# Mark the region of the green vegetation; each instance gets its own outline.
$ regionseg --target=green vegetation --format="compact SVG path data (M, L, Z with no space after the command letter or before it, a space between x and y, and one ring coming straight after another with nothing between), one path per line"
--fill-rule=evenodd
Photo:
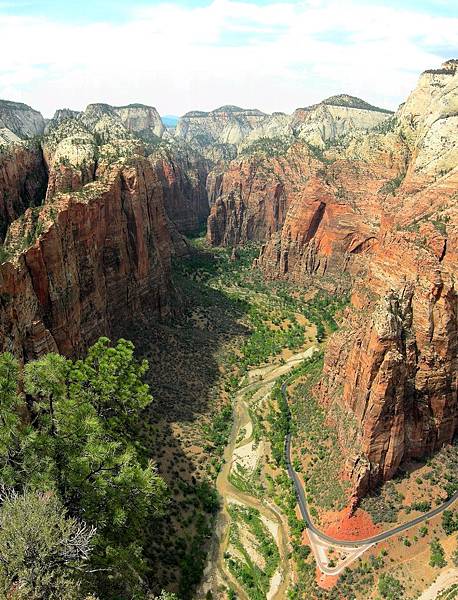
M394 481L390 481L370 495L366 496L361 503L361 507L370 514L374 523L395 523L398 518L398 514L402 506L402 502L404 499L403 495L397 491Z
M456 600L458 597L458 584L454 584L443 590L437 595L436 600Z
M404 597L404 588L400 581L388 573L384 573L380 575L378 586L378 590L381 596L389 600L402 600Z
M92 540L88 574L81 574L80 586L105 598L136 597L144 591L143 579L148 573L148 565L144 552L146 524L163 514L167 499L166 487L146 453L139 430L140 414L152 401L148 387L142 380L147 368L146 362L138 363L134 358L132 344L122 339L112 348L106 338L101 338L89 351L84 359L72 361L56 354L49 354L20 368L18 363L9 352L0 356L0 417L4 425L0 430L0 476L3 484L13 489L26 490L38 495L25 494L23 502L29 502L32 514L49 505L40 501L45 493L60 502L71 517L98 529ZM68 535L72 535L75 521L65 521L65 512L62 508L55 534L67 527ZM57 520L57 505L49 502L50 510ZM17 393L21 379L26 395ZM70 577L62 576L63 583L75 574ZM29 416L24 421L20 415Z
M232 425L232 408L231 404L227 404L216 414L214 416L210 424L203 425L203 430L209 443L207 449L211 450L217 455L222 455L225 446L227 442Z
M376 126L373 129L374 132L379 133L385 134L387 133L394 132L396 128L397 122L397 118L393 115L380 123Z
M250 470L237 462L235 466L231 471L229 475L229 481L238 489L243 492L246 492L253 496L262 497L264 490L263 486L259 480L261 468L259 464L254 470Z
M10 258L10 253L4 244L0 244L0 263L2 263L6 261Z
M444 531L448 535L450 535L457 531L458 531L458 511L449 510L445 510L442 514L442 527Z
M322 353L316 353L313 357L304 362L299 376L306 377L305 381L297 385L290 393L291 397L290 402L292 417L293 445L301 450L301 455L307 457L307 466L303 478L308 501L312 511L314 503L323 508L339 510L345 506L347 500L345 484L340 482L340 472L342 468L342 457L335 429L329 426L326 421L326 412L320 405L311 392L321 375L323 364L323 357ZM329 487L329 481L334 481L333 485Z
M270 158L271 157L279 157L285 155L291 145L291 139L284 137L279 137L273 138L263 137L256 140L241 150L240 156L250 156L254 154L260 154Z
M445 553L443 548L438 539L434 539L430 544L430 559L429 563L432 567L443 568L447 563L445 559Z
M458 565L458 548L456 548L452 554L452 562L455 567L457 567Z
M380 188L379 192L386 194L395 194L396 191L400 186L404 180L405 176L405 172L401 172L395 177L386 183Z
M71 600L81 598L81 582L78 574L88 571L87 560L90 553L95 530L67 516L65 508L54 493L26 492L22 494L11 491L3 494L1 498L2 504L0 511L0 594L2 598L14 598L18 600L29 598L57 600Z
M233 505L228 508L232 520L229 533L231 544L238 553L233 556L229 554L225 557L230 571L237 578L251 600L264 600L270 586L270 580L279 565L279 553L274 539L262 521L259 512L255 509ZM254 562L250 551L245 547L247 532L256 552L262 558L263 568ZM242 538L241 527L245 533Z
M424 501L416 501L411 504L411 509L414 510L422 512L426 512L430 510L431 510L431 502L426 500L422 500Z

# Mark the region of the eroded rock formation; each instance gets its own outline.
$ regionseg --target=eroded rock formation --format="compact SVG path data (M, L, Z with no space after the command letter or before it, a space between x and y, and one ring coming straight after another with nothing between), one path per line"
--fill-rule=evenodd
M33 142L16 142L10 144L0 152L0 245L3 241L9 224L21 215L27 208L40 205L45 199L47 183L47 172L42 151L39 145Z
M324 103L295 116L302 118L302 131L287 140L262 140L247 153L208 179L212 206L207 237L213 244L233 244L252 239L264 242L257 262L267 277L290 279L308 286L313 282L332 291L343 288L352 289L351 306L346 310L342 330L332 337L327 348L323 378L316 391L321 401L331 409L335 403L349 416L338 438L347 457L347 474L352 479L357 497L393 475L404 460L425 456L452 440L458 424L457 389L458 348L457 305L454 276L458 266L457 246L458 200L458 88L457 61L448 61L440 69L423 72L417 87L395 115L377 114L364 133L343 123L340 130L324 127L331 122L326 113L364 110L348 101L347 108ZM323 116L311 120L311 112Z
M164 128L157 122L155 109L138 106L114 109L105 105L92 105L84 112L62 111L50 122L41 145L33 145L37 155L32 153L30 141L3 147L0 174L0 203L8 230L0 259L0 349L10 350L24 359L34 358L46 351L57 350L67 355L77 355L101 335L112 335L123 319L159 317L169 314L177 303L170 275L171 256L186 252L186 245L171 218L175 218L181 230L195 229L207 218L208 206L205 186L206 172L205 161L182 143L174 161L173 143L159 140Z

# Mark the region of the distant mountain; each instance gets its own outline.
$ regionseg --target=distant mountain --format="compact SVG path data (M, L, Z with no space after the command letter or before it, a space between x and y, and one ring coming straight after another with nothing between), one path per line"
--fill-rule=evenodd
M166 115L161 117L163 123L166 128L175 128L178 122L179 118L178 116L170 115Z

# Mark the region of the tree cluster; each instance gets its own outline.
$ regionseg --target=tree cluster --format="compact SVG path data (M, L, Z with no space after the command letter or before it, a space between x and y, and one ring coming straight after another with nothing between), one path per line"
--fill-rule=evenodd
M10 353L0 354L0 480L5 487L0 504L0 592L7 598L66 599L81 598L90 592L102 598L144 598L147 591L148 569L144 554L145 535L149 522L163 514L168 498L167 488L140 442L139 427L142 412L152 401L148 387L143 381L148 363L135 360L133 344L121 339L113 348L107 338L101 338L88 352L85 358L73 361L56 354L49 354L22 367Z

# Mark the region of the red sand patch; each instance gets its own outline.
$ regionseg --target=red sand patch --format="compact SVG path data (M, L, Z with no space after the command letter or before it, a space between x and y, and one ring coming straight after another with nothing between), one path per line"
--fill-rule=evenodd
M302 533L302 545L306 545L310 546L310 542L307 531L307 528L305 528Z
M317 568L316 571L316 581L319 587L323 589L328 590L334 587L339 579L338 575L333 576L324 574Z
M338 512L327 512L323 517L324 526L323 531L328 535L340 540L363 540L381 531L379 527L374 524L369 514L358 508L354 514L350 517L350 510L348 507Z

